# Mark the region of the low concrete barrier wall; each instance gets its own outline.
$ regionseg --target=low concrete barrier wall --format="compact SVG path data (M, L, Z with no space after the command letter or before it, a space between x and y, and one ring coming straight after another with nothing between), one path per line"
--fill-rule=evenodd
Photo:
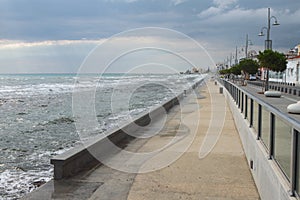
M270 89L278 91L292 95L299 96L300 96L300 88L299 86L295 86L295 84L287 84L279 83L269 82L269 89ZM255 86L263 87L264 83L263 81L248 81L248 84L257 85Z
M269 160L267 154L261 141L256 139L256 135L253 129L249 128L249 124L242 114L240 110L235 103L228 91L224 87L224 94L233 115L235 121L236 127L239 133L242 142L243 148L249 164L249 169L252 166L251 172L262 200L294 200L297 198L290 197L289 190L289 186L279 169L274 160Z
M111 131L105 134L107 136L105 140L102 136L79 146L77 146L70 150L60 155L55 156L51 160L51 162L54 166L54 179L57 180L74 176L80 172L90 169L95 166L101 163L91 154L89 150L92 150L92 152L99 152L99 154L105 154L105 156L109 156L114 154L116 152L111 152L110 146L107 142L107 138L116 145L121 147L135 137L126 134L126 132L134 132L140 126L144 126L148 125L151 121L151 117L159 116L163 114L161 113L167 112L175 106L179 105L180 101L187 95L185 94L191 93L195 89L203 82L204 78L192 85L192 86L175 97L167 101L160 106L158 106L146 113L142 114L134 119L132 122L125 124L120 128Z

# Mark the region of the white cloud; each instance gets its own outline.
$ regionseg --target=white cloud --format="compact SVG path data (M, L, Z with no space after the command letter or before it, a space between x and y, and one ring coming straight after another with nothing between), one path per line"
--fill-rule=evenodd
M299 24L300 13L300 9L297 10L293 12L291 10L287 9L280 11L275 11L271 10L273 16L274 14L278 20L278 22L284 25L289 24Z
M227 10L238 2L238 0L213 0L213 3L215 6L210 7L207 9L198 14L198 17L203 18L204 18L217 15L227 11Z
M126 3L132 3L137 1L139 0L125 0Z
M172 3L176 6L183 3L187 1L188 0L171 0Z
M79 44L99 44L103 42L105 40L88 40L82 39L84 40L53 40L45 41L29 42L14 40L0 40L0 49L17 49L29 47L39 47L58 46L70 45Z
M119 2L132 3L140 0L104 0L107 2Z
M215 7L210 7L210 8L206 10L201 12L198 16L200 18L206 18L207 25L208 24L216 24L214 25L221 24L223 25L228 24L235 24L235 26L239 26L247 21L248 22L252 21L254 25L266 18L266 12L267 8L251 9L247 9L241 8L237 6L237 7L231 9L225 10Z
M217 22L226 23L224 22L230 23L237 22L235 21L247 20L245 19L249 20L253 19L253 21L254 23L256 19L258 23L262 18L263 20L266 14L266 10L265 8L259 9L247 9L249 10L239 8L235 8L227 12L225 12L221 14L218 16L214 17L213 21ZM243 21L241 22L244 23Z
M205 10L198 14L198 17L202 18L211 17L209 16L214 16L221 13L222 11L222 9L215 7L211 7L209 8L206 10Z
M239 1L237 0L213 0L213 2L216 6L218 8L222 9L226 9L232 5L237 3Z
M139 34L129 33L122 36L118 36L106 39L98 40L71 40L49 41L34 42L12 41L4 40L0 41L0 73L11 73L18 72L22 73L33 72L44 72L51 73L57 71L61 72L60 69L66 69L62 72L76 72L88 55L90 55L88 60L85 64L87 72L94 72L112 62L110 66L109 70L113 72L124 72L135 66L140 66L149 63L157 63L164 64L180 71L190 67L189 62L198 67L214 66L214 64L204 48L198 46L193 40L186 38L175 32L171 35L165 32L160 35L148 29L141 33L146 33L145 37ZM9 70L6 66L10 66ZM32 67L35 67L34 71Z

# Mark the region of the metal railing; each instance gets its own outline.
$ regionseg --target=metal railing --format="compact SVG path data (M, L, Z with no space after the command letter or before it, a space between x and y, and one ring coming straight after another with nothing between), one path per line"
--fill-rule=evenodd
M290 195L293 196L300 197L300 143L299 135L300 129L300 123L258 98L235 85L235 84L225 80L220 80L220 81L230 94L246 120L249 122L250 128L253 128L256 135L257 140L261 141L264 146L270 160L273 160L279 167L286 180L289 184L290 190Z

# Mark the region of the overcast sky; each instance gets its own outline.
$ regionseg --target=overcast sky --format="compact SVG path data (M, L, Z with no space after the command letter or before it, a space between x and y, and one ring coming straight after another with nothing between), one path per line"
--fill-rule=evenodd
M236 45L239 51L238 56L242 58L247 33L253 45L249 48L256 51L263 50L265 37L258 37L261 28L267 25L267 8L271 7L271 15L275 15L281 26L271 27L271 38L273 42L273 49L284 52L300 43L300 0L251 0L119 0L23 0L0 0L0 73L50 73L77 72L97 45L107 42L112 36L122 38L123 43L112 42L106 49L101 48L96 52L104 58L106 53L118 57L116 49L121 48L120 45L125 45L127 50L138 43L145 47L163 48L172 46L170 52L177 56L182 53L189 58L198 55L202 62L196 62L197 67L208 68L215 63L222 62L231 54L235 54ZM175 31L171 38L168 34L161 33L149 34L147 30L143 32L138 32L134 37L121 33L144 27L158 27ZM151 62L149 55L156 55L160 52L149 51L142 55L141 53L129 55L127 60L132 60L148 58L147 63L138 62L133 65L146 65ZM122 66L115 63L117 67L112 71L119 72L128 70L127 66ZM168 63L179 70L189 67L183 63L179 65ZM189 48L193 39L199 43L199 48ZM160 63L159 59L155 58L153 62ZM179 35L180 39L174 40Z

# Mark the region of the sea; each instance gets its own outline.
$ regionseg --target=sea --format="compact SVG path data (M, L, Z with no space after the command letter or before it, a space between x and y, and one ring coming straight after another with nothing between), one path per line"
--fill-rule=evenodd
M72 110L72 99L75 88L84 91L95 90L95 108L98 125L90 133L95 135L115 128L118 122L141 114L173 97L186 89L192 84L204 78L205 75L197 74L188 75L182 74L123 74L86 74L82 75L74 74L18 74L0 75L0 173L0 200L18 199L35 189L42 184L52 179L53 175L53 167L50 163L50 158L68 150L79 144L83 138L78 135ZM120 103L112 109L112 103L116 99ZM128 99L123 102L123 98Z

